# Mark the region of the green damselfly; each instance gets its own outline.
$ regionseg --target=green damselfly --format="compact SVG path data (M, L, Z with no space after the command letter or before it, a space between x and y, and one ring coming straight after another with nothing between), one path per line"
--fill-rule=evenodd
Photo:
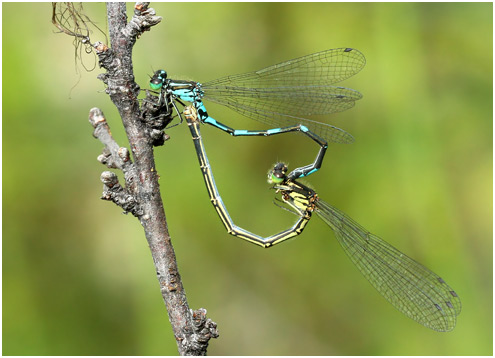
M395 307L404 314L421 324L434 330L442 332L450 331L455 327L457 315L461 312L461 301L455 291L447 285L443 279L427 268L401 252L377 236L371 233L338 209L320 199L314 190L286 176L287 166L283 163L277 163L269 173L269 182L274 184L274 189L282 196L282 201L287 204L301 217L311 218L313 213L320 217L333 231L337 240L351 260L371 284Z

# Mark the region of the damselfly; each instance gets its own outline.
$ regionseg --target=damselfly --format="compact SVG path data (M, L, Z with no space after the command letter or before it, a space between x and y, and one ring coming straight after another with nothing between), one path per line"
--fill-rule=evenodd
M277 193L281 194L283 202L287 203L302 218L310 219L312 213L316 213L333 231L338 241L351 260L371 284L395 307L405 315L423 325L434 330L443 332L450 331L456 326L456 316L461 312L461 301L457 294L447 285L443 279L424 266L407 256L380 238L372 234L341 211L320 199L315 191L300 183L287 177L287 165L278 162L269 173L269 182L273 183Z
M161 90L160 96L165 105L173 106L180 118L180 113L175 102L186 101L192 103L198 112L200 122L209 124L233 136L267 136L290 132L302 132L319 144L320 150L314 163L292 171L293 178L305 176L319 169L327 147L327 141L338 143L349 143L353 141L353 137L343 130L332 125L301 117L339 112L350 108L363 96L355 90L333 85L358 73L365 66L365 59L362 53L353 48L340 48L323 51L291 60L256 71L243 74L228 76L202 84L198 82L169 79L165 70L156 71L150 81L151 89ZM217 121L209 115L203 103L203 98L228 107L247 117L274 127L267 130L248 130L234 129Z

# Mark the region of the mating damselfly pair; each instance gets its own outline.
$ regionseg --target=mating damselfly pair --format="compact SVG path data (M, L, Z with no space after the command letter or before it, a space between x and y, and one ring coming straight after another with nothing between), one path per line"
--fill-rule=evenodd
M316 192L296 180L314 172L320 168L327 146L327 142L348 143L353 141L352 136L337 127L300 117L304 115L333 113L351 108L361 96L359 92L343 87L333 85L359 72L365 64L364 56L358 51L349 47L329 50L288 61L246 74L229 76L202 84L197 82L168 79L166 71L156 71L150 82L152 88L160 91L160 104L169 108L174 108L182 122L182 117L176 103L191 102L191 106L184 107L184 115L191 132L204 180L212 203L229 234L264 247L269 247L301 234L315 212L333 231L338 241L352 261L367 279L390 303L407 316L427 327L437 331L450 331L455 327L456 317L461 311L461 302L456 293L437 275L365 229L339 210L320 199ZM287 165L278 162L270 171L269 180L284 203L298 215L298 220L291 228L266 238L252 233L234 224L219 194L206 153L200 132L200 123L207 123L234 136L267 136L292 132L301 132L319 144L320 150L314 163L294 170L287 174ZM203 98L222 104L248 117L276 128L255 131L234 129L223 124L210 117L203 103Z

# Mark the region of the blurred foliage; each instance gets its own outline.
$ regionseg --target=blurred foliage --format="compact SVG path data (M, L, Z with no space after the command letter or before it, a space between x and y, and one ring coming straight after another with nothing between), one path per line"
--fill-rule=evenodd
M307 180L322 197L395 246L441 275L459 293L464 307L455 330L449 333L432 332L400 314L374 291L341 250L328 227L315 218L301 237L266 251L227 235L208 199L188 131L183 124L167 132L172 139L155 151L165 209L191 308L204 307L219 326L220 338L210 343L210 355L492 355L492 3L158 3L152 5L165 20L143 36L136 43L134 61L136 80L144 88L152 71L165 66L171 77L203 81L259 68L308 53L344 46L358 48L368 57L364 71L342 84L361 91L365 97L351 110L325 119L351 132L357 140L353 145L331 145L322 170ZM87 116L90 108L97 106L103 110L120 145L128 145L118 116L96 75L102 71L87 72L75 64L71 37L57 33L51 22L51 5L46 3L3 3L3 355L176 355L176 347L141 226L133 217L122 215L116 206L99 200L102 186L98 177L105 168L95 161L102 145L92 138ZM318 149L301 136L274 138L233 138L206 126L202 131L218 186L235 222L250 230L268 235L289 225L295 218L272 205L273 194L265 180L266 171L277 160L289 160L292 168L310 161ZM214 117L239 129L260 127L228 110L207 104ZM104 4L85 4L86 13L105 31L106 25ZM92 41L104 40L97 31L90 36ZM83 59L90 65L94 58L90 55Z

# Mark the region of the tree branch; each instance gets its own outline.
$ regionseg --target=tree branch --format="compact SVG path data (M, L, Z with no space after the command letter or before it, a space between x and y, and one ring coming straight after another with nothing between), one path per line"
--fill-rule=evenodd
M111 47L98 42L93 45L99 59L100 66L107 72L98 76L107 86L106 91L119 112L127 135L134 162L130 159L129 150L119 146L112 137L107 123L101 110L94 108L90 111L89 120L95 129L93 133L105 146L98 160L107 167L122 170L125 180L125 186L121 186L116 175L107 171L102 173L101 180L105 184L102 199L112 201L123 209L137 217L144 229L154 262L161 291L178 346L180 355L205 355L209 340L218 336L215 323L206 318L206 309L200 309L193 312L189 307L178 269L174 251L169 234L158 182L159 177L155 167L153 145L161 145L167 138L163 131L170 118L170 113L163 113L163 109L156 106L156 98L148 94L141 109L137 98L141 88L134 82L132 59L132 48L137 38L145 31L149 31L150 27L159 23L161 19L147 3L136 3L133 19L126 24L125 3L107 3L107 13ZM158 112L158 121L149 120Z

